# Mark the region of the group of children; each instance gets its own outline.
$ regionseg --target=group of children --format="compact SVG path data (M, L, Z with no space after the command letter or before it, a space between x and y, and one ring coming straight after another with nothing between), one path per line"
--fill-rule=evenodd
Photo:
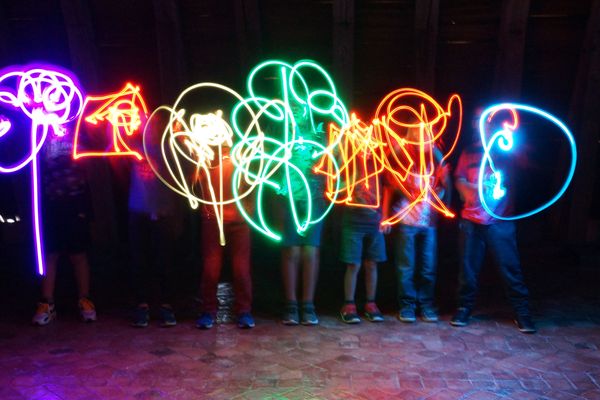
M419 315L426 322L439 321L434 300L437 244L436 221L438 213L425 190L430 191L438 198L447 198L452 191L450 171L434 145L427 150L435 170L424 183L419 175L409 176L403 183L401 191L386 174L375 178L383 188L381 194L374 189L377 185L357 185L353 194L353 202L381 205L377 208L342 205L340 261L346 265L344 277L344 299L339 318L347 324L361 323L361 317L355 303L357 277L362 268L365 274L366 303L361 314L371 322L384 321L383 316L376 304L377 264L387 260L384 234L392 232L393 264L397 272L399 321L413 323ZM454 172L454 183L463 203L460 221L460 272L459 307L450 322L454 326L466 326L473 309L478 277L488 246L499 268L516 315L517 326L524 334L536 331L529 312L527 288L524 283L517 249L514 222L494 219L482 208L477 187L482 148L476 142L462 153ZM172 225L175 204L180 201L156 177L146 161L134 162L131 169L129 237L136 304L132 325L143 328L149 324L149 288L153 282L161 287L159 312L162 327L177 324L171 305L170 281L171 261L176 233ZM217 308L216 292L225 251L231 255L237 324L242 329L256 326L251 314L252 288L250 269L250 229L233 203L225 206L221 216L227 240L226 246L220 246L215 210L208 206L202 208L202 243L201 310L195 326L209 330L215 323ZM288 201L282 203L282 230L281 271L286 302L282 319L284 325L317 325L319 321L313 301L319 272L319 251L323 221L312 224L299 234ZM59 227L51 221L45 221L46 239L59 239L66 244L59 246L47 246L48 271L42 280L42 298L32 321L44 326L55 317L53 294L56 260L60 252L68 252L74 265L79 284L80 306L83 319L90 322L96 319L95 310L89 298L89 268L84 250L87 236L83 232L87 211L71 205L84 202L83 194L74 189L55 198L46 198L46 204L56 204L65 214L45 212L69 223ZM310 206L317 214L326 207L324 176L314 173L314 149L307 143L293 147L291 161L307 178L311 193L287 193L304 190L302 184L283 184L282 196L292 196L295 211L302 216ZM315 132L303 118L301 111L292 109L297 125L297 134L321 143L323 132ZM496 210L506 210L511 200L506 198L495 202ZM391 216L402 212L402 219L392 226L383 223ZM223 153L223 171L234 169L228 154ZM47 193L53 185L44 182ZM56 180L64 185L64 176Z

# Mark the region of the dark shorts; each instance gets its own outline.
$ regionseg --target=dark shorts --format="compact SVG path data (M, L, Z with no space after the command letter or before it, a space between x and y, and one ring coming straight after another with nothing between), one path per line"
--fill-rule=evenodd
M82 205L75 201L65 201L58 202L48 201L43 205L42 212L43 216L44 248L46 253L60 253L65 252L69 254L76 254L88 251L91 242L90 231L89 217L88 213Z
M282 244L284 247L301 246L310 246L319 247L321 243L321 237L323 220L317 223L309 225L308 229L299 234L290 209L289 201L287 198L282 201L283 208L282 213L283 228L282 235ZM315 216L320 216L325 208L325 201L322 199L313 199L312 208L313 221ZM298 201L296 204L296 211L300 219L306 212L307 202Z
M360 265L363 259L378 262L387 261L384 235L379 230L379 223L361 223L344 221L342 225L342 234L340 254L340 259L343 263L348 264Z

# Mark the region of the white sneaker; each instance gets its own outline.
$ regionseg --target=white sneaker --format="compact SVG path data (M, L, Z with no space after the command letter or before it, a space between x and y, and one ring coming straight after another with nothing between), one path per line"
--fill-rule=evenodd
M55 305L44 302L39 302L35 313L32 319L32 323L36 325L43 326L48 324L56 318Z
M95 307L92 301L84 297L79 299L79 303L78 303L82 320L84 322L91 322L96 321L96 312Z

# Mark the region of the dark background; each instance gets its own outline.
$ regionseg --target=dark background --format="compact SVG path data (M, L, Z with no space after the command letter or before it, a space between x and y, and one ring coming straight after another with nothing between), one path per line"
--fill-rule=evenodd
M179 92L193 82L216 81L243 92L246 73L258 62L271 57L293 61L304 58L314 59L330 71L348 107L368 117L385 94L398 87L416 87L431 93L442 105L453 92L462 95L465 113L465 127L458 151L469 141L471 112L477 106L507 99L535 105L567 122L578 141L579 161L575 177L566 195L549 210L519 223L519 237L525 270L534 301L563 296L595 296L600 271L598 216L600 196L598 149L600 111L600 0L217 0L1 0L0 5L0 67L44 60L75 71L87 93L102 93L118 89L128 80L140 83L149 108L171 103ZM85 160L94 200L93 248L91 254L94 297L100 309L124 310L129 300L125 185L104 160ZM0 215L22 215L20 224L0 224L0 300L6 309L28 316L38 295L31 240L28 175L25 171L10 177L0 176ZM254 265L256 309L267 314L275 313L282 296L278 247L254 234ZM196 214L186 211L176 259L180 308L193 313L201 256L198 251L198 222ZM322 252L322 268L317 301L326 310L336 310L341 300L343 267L336 261L339 228L335 216L326 223ZM438 297L443 312L453 308L457 277L456 220L440 223ZM390 263L381 265L379 297L384 310L395 309L395 279ZM74 305L75 291L70 269L65 264L58 274L57 302ZM491 268L483 276L481 303L503 302L500 282ZM554 167L566 163L566 147L537 162ZM556 181L560 168L548 168L532 185L543 187L543 182ZM525 193L532 188L531 178L522 186Z

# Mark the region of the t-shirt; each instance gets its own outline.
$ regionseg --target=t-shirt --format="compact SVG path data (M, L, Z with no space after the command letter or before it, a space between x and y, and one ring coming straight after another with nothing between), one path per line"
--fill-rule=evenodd
M146 160L136 161L132 162L130 177L130 185L128 206L131 211L158 216L172 216L175 212L175 201L180 200L175 198L174 193L159 180Z
M400 223L406 225L418 227L432 227L436 225L438 212L430 202L436 202L431 193L433 191L440 199L444 198L446 191L444 184L445 176L439 176L445 170L436 170L442 167L440 163L442 155L438 148L434 148L434 165L428 167L428 173L431 173L428 183L429 187L421 187L423 177L416 172L418 169L419 155L417 150L410 151L412 159L417 160L414 166L415 170L411 170L406 179L402 184L408 193L401 193L392 204L392 214L404 213ZM427 196L430 200L424 199L416 200L421 195ZM429 161L430 158L426 155L425 160Z
M295 139L300 141L294 144L292 148L290 162L297 167L306 179L311 194L307 194L304 182L300 174L294 168L289 168L289 177L292 193L296 201L305 201L310 198L311 199L323 198L325 190L325 175L317 174L313 171L319 160L319 157L313 158L314 152L321 152L321 148L311 143L303 142L300 140L310 140L322 144L326 141L323 133L314 131L308 123L297 126ZM288 185L284 171L282 176L280 194L288 195ZM283 172L286 166L281 166Z
M477 143L470 146L461 153L454 175L456 179L463 178L470 184L478 185L479 171L480 166L483 155L483 149L481 145ZM473 199L463 199L464 203L461 213L462 218L479 224L488 225L499 221L487 213L482 205L478 193ZM490 186L485 185L484 190L487 206L498 215L507 215L511 212L512 206L510 199L506 195L495 201L492 196L492 190ZM491 170L487 166L484 176L484 181L489 179L491 175Z
M87 195L87 184L84 170L77 162L72 159L73 144L71 138L67 137L58 137L53 135L49 135L42 151L42 164L41 171L44 197L48 200L53 201L65 201L83 198Z

